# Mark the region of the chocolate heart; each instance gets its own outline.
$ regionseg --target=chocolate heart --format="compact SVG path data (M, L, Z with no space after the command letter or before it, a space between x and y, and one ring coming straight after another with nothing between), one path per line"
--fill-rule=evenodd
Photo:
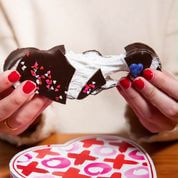
M131 75L135 77L139 76L143 70L143 64L138 63L140 64L134 64L136 63L132 64L129 66L130 72Z
M21 152L14 156L10 162L10 170L13 178L18 178L22 177L35 178L54 178L60 177L67 178L84 178L107 177L113 178L116 177L135 178L139 177L150 178L156 178L156 172L153 164L150 158L146 152L142 148L132 141L124 138L113 136L94 136L88 137L80 138L73 140L63 145L50 145L38 146L30 148Z

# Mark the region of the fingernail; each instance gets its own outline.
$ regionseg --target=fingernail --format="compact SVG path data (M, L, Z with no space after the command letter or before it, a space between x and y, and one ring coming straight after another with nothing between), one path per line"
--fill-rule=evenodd
M151 80L152 79L154 75L152 71L149 69L145 69L143 73L143 77L147 79L147 80Z
M124 89L128 89L131 85L131 83L129 79L125 78L120 80L120 84Z
M137 79L133 81L133 85L136 89L141 90L144 88L144 83L142 79Z
M23 92L26 94L28 94L33 91L36 87L35 83L31 82L32 81L27 81L23 87Z
M12 83L14 83L17 82L20 78L20 74L16 71L11 72L8 76L8 80Z

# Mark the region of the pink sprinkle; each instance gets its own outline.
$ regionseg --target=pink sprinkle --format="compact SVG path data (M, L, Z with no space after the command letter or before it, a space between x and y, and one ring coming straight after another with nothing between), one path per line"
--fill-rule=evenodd
M87 90L83 90L83 93L87 93Z
M55 91L56 92L58 92L60 90L56 88Z
M52 84L52 80L47 79L46 82L49 86L50 85Z
M85 85L85 89L83 90L88 90L90 87L87 85Z
M51 72L52 71L47 71L47 74L50 74Z
M88 85L92 88L95 88L95 85L94 84L90 84Z
M94 90L95 86L94 84L88 84L90 85L86 84L84 90L81 92L89 94L91 90L92 87Z
M58 90L61 86L59 85L57 85Z
M51 75L49 75L48 78L51 79Z
M42 66L41 65L40 70L44 70L44 67Z
M32 76L36 76L36 73L32 70L31 69L31 74Z
M83 91L83 93L87 93L88 91L89 90L85 88Z
M49 90L50 86L50 85L46 85L46 86Z
M32 67L32 68L37 69L38 69L38 63L36 61L35 63Z

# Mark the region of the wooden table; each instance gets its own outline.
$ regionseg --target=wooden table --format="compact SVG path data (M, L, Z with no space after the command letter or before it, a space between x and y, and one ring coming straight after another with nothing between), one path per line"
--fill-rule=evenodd
M163 142L165 143L160 143L144 144L142 145L152 158L155 165L158 176L158 178L178 178L178 142ZM9 171L8 167L9 161L13 156L15 154L20 151L24 149L24 147L18 148L5 142L1 141L0 142L0 178L9 178ZM66 142L67 141L77 137L84 136L84 134L55 134L38 144L38 145L47 144L52 144L57 143L61 144Z

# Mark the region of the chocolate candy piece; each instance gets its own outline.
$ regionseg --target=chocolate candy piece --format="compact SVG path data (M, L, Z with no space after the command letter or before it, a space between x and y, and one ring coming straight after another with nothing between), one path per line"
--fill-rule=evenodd
M158 70L161 70L161 64L159 59L157 55L154 50L150 47L142 43L134 43L125 47L126 53L125 61L126 61L130 69L130 73L131 77L135 77L134 78L142 74L142 72L144 69L152 67ZM153 63L155 62L156 64ZM143 70L140 70L141 69Z
M44 50L39 50L34 48L20 49L17 50L10 54L11 55L7 58L4 69L12 68L11 67L18 61L17 70L21 75L20 83L26 80L30 80L36 83L37 87L37 89L36 93L41 93L39 94L45 96L53 100L62 103L66 103L66 93L68 89L68 87L75 70L69 63L64 55L65 51L64 47L63 46L59 46L46 51Z
M101 70L98 70L91 78L87 83L82 89L78 97L78 99L82 99L89 95L90 94L94 91L102 87L106 82L106 81L102 74Z

